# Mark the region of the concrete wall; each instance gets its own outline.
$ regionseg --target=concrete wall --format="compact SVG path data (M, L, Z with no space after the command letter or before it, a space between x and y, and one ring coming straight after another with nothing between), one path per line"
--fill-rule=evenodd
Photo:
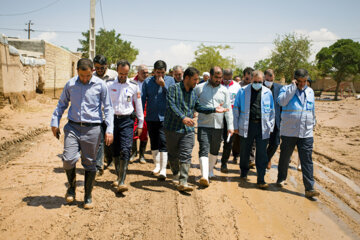
M43 86L45 66L24 66L20 61L20 56L11 55L9 52L9 45L4 44L0 43L0 94L6 98L10 99L10 102L15 104L22 101L35 97L35 93L37 88Z
M327 77L326 78L318 79L312 84L312 88L315 90L325 90L331 87L336 86L336 81L331 78ZM359 81L355 81L354 84L355 91L359 93L360 91L360 83ZM345 81L344 82L345 84Z
M35 40L19 39L9 38L8 41L9 45L11 45L20 50L25 50L31 52L38 52L44 54L45 50L45 41L43 40Z

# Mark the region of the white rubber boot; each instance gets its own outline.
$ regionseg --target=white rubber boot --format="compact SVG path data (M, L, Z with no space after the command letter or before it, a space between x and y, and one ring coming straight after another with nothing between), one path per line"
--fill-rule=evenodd
M158 150L153 150L152 152L153 158L154 164L155 162L155 167L152 172L152 174L157 175L160 171L160 154Z
M209 171L208 173L209 167L209 161L208 157L200 157L199 161L200 163L201 174L202 176L199 181L199 184L204 187L208 187L209 185Z
M210 154L209 155L209 177L210 179L216 176L214 175L213 170L215 166L217 160L217 156Z
M166 174L167 166L168 156L167 152L160 152L160 168L159 179L161 179L165 180L166 178Z

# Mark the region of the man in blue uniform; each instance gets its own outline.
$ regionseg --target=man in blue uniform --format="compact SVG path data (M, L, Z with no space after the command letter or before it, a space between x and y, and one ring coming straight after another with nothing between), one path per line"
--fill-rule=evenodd
M250 153L255 139L256 149L255 161L257 172L257 184L259 188L264 189L268 188L268 184L264 180L268 160L267 158L266 149L270 135L274 127L275 121L275 115L273 98L271 92L267 87L263 86L263 72L256 70L252 74L252 83L245 87L240 89L236 97L233 109L234 119L234 131L240 135L240 162L241 178L246 181L249 170Z
M59 127L60 119L71 101L71 105L68 112L68 122L64 127L64 150L62 158L69 184L65 197L67 202L71 203L75 201L76 189L76 163L81 155L82 164L85 170L85 187L84 208L87 209L93 208L92 193L96 172L96 156L101 138L101 134L100 125L103 120L102 115L102 106L104 107L105 121L107 127L105 135L105 141L106 145L110 145L113 140L113 111L107 87L104 81L92 75L93 63L88 59L80 59L77 64L78 75L67 82L60 97L58 104L53 114L51 123L52 131L55 137L59 138L60 132Z
M282 108L280 128L280 135L282 140L280 148L280 157L278 167L278 172L277 183L279 187L283 187L284 182L287 177L287 173L291 156L296 145L297 146L302 170L303 180L305 188L305 196L309 198L319 196L320 193L314 189L313 164L312 158L313 142L313 129L315 125L315 102L314 91L307 85L308 73L306 69L297 69L294 74L294 79L291 84L283 87L280 91L277 101Z

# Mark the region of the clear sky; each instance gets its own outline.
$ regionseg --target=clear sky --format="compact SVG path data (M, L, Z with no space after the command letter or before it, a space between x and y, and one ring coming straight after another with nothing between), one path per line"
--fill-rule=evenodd
M252 66L255 62L268 56L273 46L272 42L279 35L294 32L304 34L314 41L312 47L313 55L324 46L328 46L340 38L351 38L360 42L360 0L310 0L294 1L276 0L270 1L266 0L248 1L223 0L219 1L209 0L181 0L177 1L165 0L97 0L96 9L96 29L104 27L108 30L115 29L117 33L121 33L123 39L130 41L140 52L134 64L144 63L151 66L157 59L164 59L170 67L179 64L185 66L194 59L194 52L202 41L211 41L220 43L204 43L208 45L217 45L222 43L231 42L232 49L225 51L224 55L234 57L241 66ZM78 39L82 38L81 32L89 30L90 0L0 0L0 32L8 36L27 38L27 32L13 29L25 29L25 23L30 20L34 21L32 38L41 38L60 46L64 46L75 52L80 45ZM178 39L173 41L130 36L130 35ZM26 12L41 9L31 13ZM102 6L103 17L101 13Z

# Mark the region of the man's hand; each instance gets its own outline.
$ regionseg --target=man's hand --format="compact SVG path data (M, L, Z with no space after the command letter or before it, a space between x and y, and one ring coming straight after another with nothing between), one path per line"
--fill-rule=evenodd
M227 108L223 108L222 105L224 104L220 104L217 108L216 106L216 113L222 113L227 112L230 110Z
M53 134L58 140L60 137L60 133L61 135L60 130L58 127L51 127L51 129L53 133Z
M232 132L235 134L239 134L239 130L237 129Z
M294 79L292 80L292 84L297 85L297 81L298 80Z
M109 146L113 143L113 134L109 133L105 133L105 143L108 147Z
M234 133L234 130L228 130L228 136L230 134L231 137Z
M159 86L164 87L165 86L165 82L162 76L158 77L160 78L156 78L156 82Z
M137 136L139 136L140 137L142 133L143 129L141 128L137 128L136 132L137 130Z
M185 125L191 127L195 125L195 121L192 119L188 117L185 117L182 121Z

